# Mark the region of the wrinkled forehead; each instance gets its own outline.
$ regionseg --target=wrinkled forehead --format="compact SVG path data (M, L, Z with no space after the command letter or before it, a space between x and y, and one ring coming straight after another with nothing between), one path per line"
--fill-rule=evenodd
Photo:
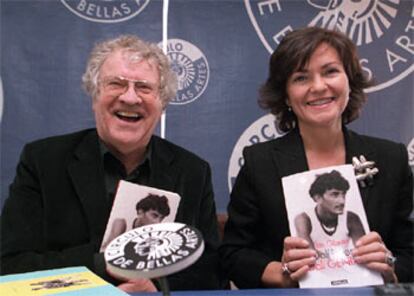
M112 76L121 76L132 79L145 79L153 82L154 84L159 78L159 70L156 62L153 58L142 55L141 53L129 50L117 50L108 55L108 56L100 68L99 73L99 77Z

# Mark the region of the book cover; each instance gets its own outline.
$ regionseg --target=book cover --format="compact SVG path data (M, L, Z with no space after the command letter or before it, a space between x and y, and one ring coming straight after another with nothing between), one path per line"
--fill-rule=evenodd
M317 251L318 255L316 263L308 273L299 283L300 287L305 288L330 287L353 287L384 284L380 274L355 263L351 253L357 240L362 236L370 231L354 171L353 165L341 165L303 172L282 178L283 187L291 235L301 237L309 241L311 247Z
M15 296L29 296L52 295L63 295L67 296L82 295L86 296L91 295L126 296L128 294L108 283L102 279L85 267L72 267L66 268L15 274L0 276L0 295Z
M114 201L101 246L100 252L104 252L105 249L111 241L120 235L128 231L143 226L163 222L174 222L181 197L176 193L155 188L141 185L121 180L118 185L117 192Z

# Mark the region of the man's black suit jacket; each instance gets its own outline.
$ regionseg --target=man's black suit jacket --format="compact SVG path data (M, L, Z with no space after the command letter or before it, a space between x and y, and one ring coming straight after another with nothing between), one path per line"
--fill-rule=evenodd
M85 266L109 281L114 282L104 271L103 255L98 253L110 212L110 206L106 197L103 168L96 130L92 129L67 135L48 138L26 145L22 153L15 178L10 187L10 194L4 206L1 218L1 274L14 273L71 266ZM196 289L213 289L219 287L217 249L219 243L210 167L207 163L195 155L165 140L153 135L152 144L151 172L148 186L175 192L182 196L175 221L194 226L202 232L206 248L198 262L184 271L169 277L170 288L175 290Z
M229 217L225 230L222 246L220 250L225 271L229 278L240 288L255 288L261 286L261 276L268 263L281 260L284 238L290 235L281 179L282 177L308 170L303 143L298 128L286 135L271 141L247 147L244 151L244 165L241 169L234 185L228 210ZM409 218L413 204L413 179L412 172L408 164L408 154L404 145L385 140L359 135L344 128L346 151L346 163L352 163L352 157L364 155L367 160L374 161L379 172L374 178L372 185L360 189L370 229L379 233L386 245L397 258L396 273L400 281L413 282L413 224Z

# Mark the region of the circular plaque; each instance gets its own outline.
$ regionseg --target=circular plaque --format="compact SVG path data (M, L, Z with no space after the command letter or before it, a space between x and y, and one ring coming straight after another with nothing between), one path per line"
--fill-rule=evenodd
M159 223L143 226L126 232L111 241L105 250L104 254L108 271L113 274L127 279L142 278L156 278L165 276L182 270L194 263L201 255L204 249L204 244L201 233L195 228L181 223Z

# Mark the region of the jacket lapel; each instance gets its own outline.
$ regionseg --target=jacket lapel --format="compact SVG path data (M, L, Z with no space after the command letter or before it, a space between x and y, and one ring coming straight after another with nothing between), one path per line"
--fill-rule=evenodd
M351 131L344 128L345 141L346 147L346 163L352 164L352 157L358 157L358 158L362 155L368 160L372 161L376 159L375 154L375 149L366 142L363 137ZM375 188L375 181L374 184L369 186L361 187L363 186L358 186L361 194L362 199L365 209L367 209L370 201L375 194L376 186Z
M294 129L286 135L276 140L278 143L274 145L273 150L273 160L275 164L280 176L282 177L294 174L308 170L308 167L303 144L302 140L299 133L299 129Z
M149 186L164 190L174 192L178 192L177 183L180 167L177 165L175 165L175 159L176 155L169 145L167 145L165 140L163 140L156 136L152 136L152 143L151 170L149 182ZM181 208L182 203L180 202L177 210L177 214L175 218L176 221L181 221L182 219L183 212Z
M173 191L176 181L177 173L177 168L172 165L174 158L174 154L169 147L165 145L164 141L156 136L153 136L151 146L152 144L151 168L151 172L149 182L149 186L169 191Z
M91 238L96 242L100 242L104 232L109 213L109 207L105 193L105 187L103 169L103 165L100 156L98 138L96 131L90 131L79 144L74 153L74 159L68 164L68 172L80 201L87 217Z

